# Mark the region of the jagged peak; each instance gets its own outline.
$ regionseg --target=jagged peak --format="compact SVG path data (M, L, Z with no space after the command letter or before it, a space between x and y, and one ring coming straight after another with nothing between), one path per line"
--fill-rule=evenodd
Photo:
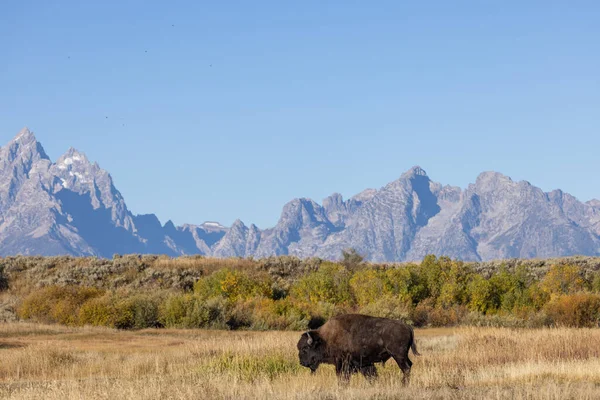
M403 173L401 177L404 178L411 178L417 176L419 176L428 177L426 171L419 166L417 165L415 166L414 166L404 173Z
M339 192L335 192L328 196L328 198L335 199L340 199L338 200L343 201L343 197L342 194L338 193Z
M247 228L245 224L239 219L236 219L233 224L232 223L231 229L243 229Z
M168 220L165 224L163 228L165 229L172 230L176 230L176 227L172 220Z
M10 153L9 158L11 160L24 157L28 158L49 160L49 158L42 146L37 140L33 132L26 127L25 127L3 148Z
M309 198L303 197L301 198L295 198L290 201L286 204L286 206L291 205L289 206L298 205L304 206L309 205L314 207L316 206L320 206L315 201Z
M586 204L591 205L589 206L600 208L600 200L598 199L592 199L588 201L587 200Z
M324 199L323 200L322 205L323 203L323 207L328 208L332 206L340 205L344 203L343 196L339 193L335 192L329 196Z
M13 138L12 142L24 142L37 141L34 134L29 128L25 126L24 128L19 131L17 135Z
M477 181L486 181L497 180L501 180L509 182L513 182L511 178L510 177L499 172L493 171L484 171L479 174L476 180Z
M89 160L84 152L82 152L72 147L71 147L58 159L57 164L61 164L70 165L76 163L81 163L90 164Z
M492 189L498 185L514 183L511 178L501 173L494 171L484 171L478 175L475 181L475 186L479 188L487 188Z
M295 198L284 205L281 215L280 220L285 216L295 215L299 215L303 213L303 209L310 213L315 213L322 209L322 206L317 203L313 200L309 198Z

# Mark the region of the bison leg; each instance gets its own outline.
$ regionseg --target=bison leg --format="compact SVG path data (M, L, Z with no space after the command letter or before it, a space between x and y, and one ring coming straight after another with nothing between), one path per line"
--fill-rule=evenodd
M408 357L395 357L394 355L394 359L397 363L403 374L402 384L404 386L408 385L410 379L410 375L412 363Z
M371 383L375 380L377 379L378 375L375 365L371 364L369 365L361 366L360 371L367 380Z
M336 369L336 374L340 383L346 384L349 382L352 371L353 372L351 367L349 363L347 361L343 360L338 360L335 365Z

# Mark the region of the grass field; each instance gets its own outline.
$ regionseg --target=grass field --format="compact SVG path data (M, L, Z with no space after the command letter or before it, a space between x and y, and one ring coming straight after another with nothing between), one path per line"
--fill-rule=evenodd
M424 329L415 331L421 357L410 356L414 362L411 383L406 389L401 386L401 373L391 359L384 368L379 365L380 379L371 385L361 376L354 376L348 386L339 386L332 366L322 366L315 376L299 366L295 347L299 332L265 332L178 330L119 331L101 328L73 328L25 323L0 323L0 399L260 399L273 398L296 399L444 399L509 399L600 399L600 329L538 329L520 330L497 328Z

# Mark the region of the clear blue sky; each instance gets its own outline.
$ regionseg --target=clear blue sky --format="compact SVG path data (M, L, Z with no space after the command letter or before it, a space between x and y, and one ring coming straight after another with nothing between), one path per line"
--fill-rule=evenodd
M237 218L265 229L276 222L284 203L295 197L310 197L318 201L335 191L349 197L368 187L381 187L415 164L423 167L434 181L465 187L483 170L495 170L547 189L561 188L585 201L600 195L600 3L596 1L399 2L335 1L154 2L138 1L20 1L2 2L0 6L0 138L3 145L25 125L34 131L53 161L73 145L110 172L133 213L155 212L163 223L170 219L179 224L217 220L227 225Z

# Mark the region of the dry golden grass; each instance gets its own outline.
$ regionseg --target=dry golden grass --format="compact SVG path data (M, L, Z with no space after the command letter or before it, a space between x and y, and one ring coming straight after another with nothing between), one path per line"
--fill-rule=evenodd
M257 266L257 263L253 260L241 258L213 258L192 256L173 258L163 256L160 257L154 262L153 267L157 269L189 269L202 271L206 274L209 274L217 270L225 268L234 269L249 269Z
M517 330L493 328L470 328L417 330L416 334L421 357L412 356L414 363L411 384L406 388L401 387L401 373L393 361L379 367L380 379L372 385L360 376L353 376L349 386L338 385L332 366L322 366L314 376L298 365L295 347L298 336L295 332L244 332L185 330L163 330L121 331L99 328L73 328L25 323L0 323L0 399L262 399L269 398L298 399L391 399L400 398L423 399L600 399L600 329L555 329Z

